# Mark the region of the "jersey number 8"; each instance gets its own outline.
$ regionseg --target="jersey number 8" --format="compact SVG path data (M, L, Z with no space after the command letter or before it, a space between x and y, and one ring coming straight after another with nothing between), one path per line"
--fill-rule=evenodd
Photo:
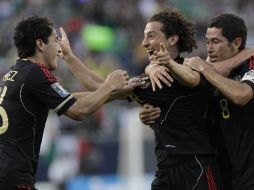
M2 125L0 127L0 134L2 134L6 132L8 128L9 124L8 118L7 114L5 110L1 105L3 101L4 97L5 96L7 91L7 87L5 86L4 86L3 90L1 86L0 91L0 116L2 120Z

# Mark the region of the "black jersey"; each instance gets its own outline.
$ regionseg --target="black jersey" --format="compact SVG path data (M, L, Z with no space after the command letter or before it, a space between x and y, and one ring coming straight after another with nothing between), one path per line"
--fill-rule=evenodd
M18 60L17 62L3 78L1 82L0 95L0 114L1 118L0 135L0 187L5 187L9 185L22 184L33 185L35 182L35 176L43 132L49 109L52 109L60 115L63 113L76 101L74 97L60 86L52 74L44 65L33 63L27 60Z
M143 79L147 79L147 83L143 87L135 89L134 92L139 103L148 103L161 108L161 116L152 127L153 127L156 139L156 155L158 164L168 159L169 155L179 155L202 154L211 154L214 152L210 145L206 126L205 125L205 117L209 102L209 87L203 83L196 87L190 88L182 85L175 79L170 88L164 85L162 89L159 89L154 92L153 91L148 77L143 77ZM183 62L183 58L177 58L177 63L182 64Z
M222 150L225 145L225 149L223 153L224 154L219 156L223 158L230 158L229 162L231 162L232 170L233 185L234 189L241 189L247 186L254 184L254 115L254 100L252 99L244 106L239 106L234 104L228 99L217 91L215 91L213 100L215 119L216 119L217 129L222 133L223 141L219 142L224 144L218 145ZM249 85L254 89L254 57L251 57L251 59L247 60L239 67L232 71L229 78L240 81Z

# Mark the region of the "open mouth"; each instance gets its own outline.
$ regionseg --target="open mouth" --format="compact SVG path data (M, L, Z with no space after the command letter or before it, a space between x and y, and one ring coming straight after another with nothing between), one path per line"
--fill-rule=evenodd
M213 62L217 60L217 56L213 55L209 55L209 61Z
M151 61L154 57L154 50L148 50L147 52L149 56L149 60Z
M153 50L149 50L148 53L150 58L152 56L154 51Z
M215 57L210 57L210 61L213 62L217 60L217 57L213 56Z

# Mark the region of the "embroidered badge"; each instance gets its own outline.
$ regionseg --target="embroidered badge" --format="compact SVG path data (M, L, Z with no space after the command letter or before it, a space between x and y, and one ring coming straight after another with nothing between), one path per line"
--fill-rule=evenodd
M70 93L63 88L58 82L56 82L51 85L51 86L61 97L65 97L69 95Z

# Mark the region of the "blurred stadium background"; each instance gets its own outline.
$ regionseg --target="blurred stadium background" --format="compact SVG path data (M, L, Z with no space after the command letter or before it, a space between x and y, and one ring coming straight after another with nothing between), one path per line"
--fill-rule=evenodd
M65 29L70 40L71 45L76 55L87 64L90 68L104 76L113 70L119 68L126 69L131 77L141 74L147 63L146 54L140 45L143 38L143 32L147 19L158 10L167 6L174 6L181 9L183 13L196 22L197 26L197 37L199 48L191 54L205 57L205 48L204 37L206 29L206 23L211 17L224 12L232 12L240 15L245 19L248 29L248 46L254 45L254 11L254 0L248 0L119 0L0 0L0 75L2 76L15 61L17 56L12 39L13 29L16 23L22 18L34 15L47 16L53 20L57 29L61 26ZM116 101L106 105L89 118L82 122L73 121L63 116L59 118L55 113L50 113L47 123L41 149L41 155L37 177L38 181L37 188L45 190L145 190L149 189L155 171L154 140L152 130L142 125L138 118L138 108L136 104L125 101ZM84 91L85 89L76 81L63 62L59 60L59 67L55 73L59 82L70 91Z

